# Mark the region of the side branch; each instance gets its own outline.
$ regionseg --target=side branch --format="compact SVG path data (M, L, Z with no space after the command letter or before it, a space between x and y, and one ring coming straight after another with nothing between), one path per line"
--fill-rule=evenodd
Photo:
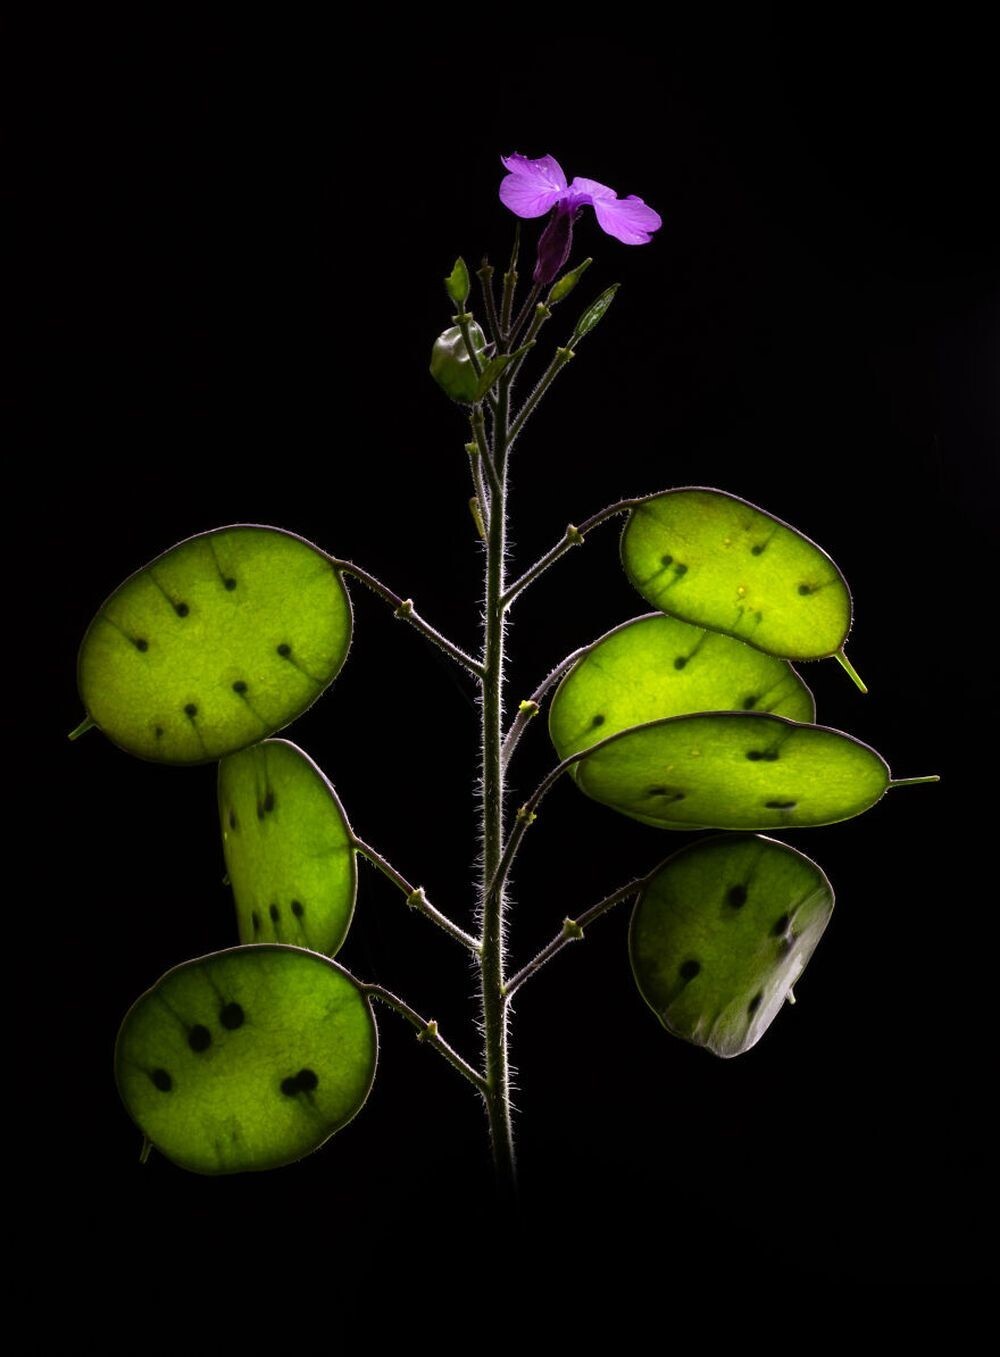
M352 846L375 866L405 895L407 905L418 910L451 936L479 956L481 943L427 901L422 887L415 887L373 848L352 834Z
M530 416L558 374L571 360L575 355L574 350L566 346L557 349L548 367L540 380L521 408L510 427L507 442L508 450L516 440ZM537 288L529 299L532 304L537 297ZM515 326L515 333L521 323L520 319Z
M639 893L650 880L649 876L634 880L589 908L577 920L565 918L561 932L506 984L504 992L508 1000L520 986L569 943L583 938L585 929L618 903Z
M495 873L489 882L484 893L484 909L502 893L512 864L526 829L537 817L537 807L546 794L562 774L592 750L589 748L568 757L557 765L543 780L529 798L517 811L515 825L508 838Z
M469 457L474 492L474 496L469 505L480 536L485 542L487 536L491 501L491 496L486 486L483 475L483 465L479 447L473 440L464 446Z
M470 422L479 456L488 476L491 492L498 495L502 494L500 482L487 437L481 403L477 403L473 408L470 418Z
M336 569L353 575L394 608L395 616L405 620L457 662L478 678L482 676L484 671L481 664L439 632L415 611L412 599L403 599L366 571L354 564L323 553L332 566Z
M435 1020L426 1020L400 998L380 985L366 984L360 987L365 996L377 999L399 1013L418 1030L418 1039L433 1047L485 1097L488 1092L486 1082L480 1074L470 1065L441 1037Z
M477 377L481 377L483 372L483 363L472 342L470 325L474 318L471 312L463 311L452 318L459 326L466 352ZM484 397L492 410L496 409L496 399L491 391L487 391Z
M503 339L509 344L513 303L518 279L517 265L518 261L520 238L520 219L515 224L515 231L512 251L507 271L503 274L503 285L500 322Z
M477 271L481 286L487 323L493 343L499 348L502 342L502 334L500 320L497 314L492 281L494 270L485 257L480 267Z
M559 663L533 692L530 698L521 703L518 711L503 742L501 754L502 767L506 766L526 727L532 718L538 714L541 701L549 690L590 647L584 646L573 652Z
M463 311L451 318L458 324L460 330L467 355L477 376L482 376L482 366L479 355L472 344L470 325L473 319L472 313Z
M512 347L524 324L533 311L541 290L540 285L533 284L516 319L511 326L507 338Z
M537 817L537 808L543 798L559 778L570 768L618 739L621 732L617 732L563 759L543 780L524 804L517 811L515 825L509 836L496 871L490 880L484 896L484 902L488 902L498 897L498 893L502 892L512 864L526 829Z
M502 601L504 608L508 607L515 597L537 579L557 560L573 547L583 544L586 533L611 518L628 511L644 501L644 496L620 501L597 512L578 526L569 524L562 539L533 566L511 585L504 595Z
M535 306L532 321L524 337L522 347L524 351L513 363L511 371L511 379L513 383L526 359L528 348L534 344L541 329L546 320L550 319L552 313L547 303L538 301Z

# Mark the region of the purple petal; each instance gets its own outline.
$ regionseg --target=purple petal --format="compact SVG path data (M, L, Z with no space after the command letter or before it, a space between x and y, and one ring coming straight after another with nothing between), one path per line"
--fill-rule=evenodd
M634 194L625 199L598 199L593 201L593 207L599 224L603 230L625 244L640 244L650 242L650 233L662 227L662 218Z
M586 178L576 177L570 187L569 191L575 201L594 204L597 200L613 200L617 198L615 191L608 187L595 181Z
M501 200L507 208L522 218L533 218L546 214L566 191L566 178L559 164L550 155L533 160L518 154L500 158L510 172L501 183L499 192Z

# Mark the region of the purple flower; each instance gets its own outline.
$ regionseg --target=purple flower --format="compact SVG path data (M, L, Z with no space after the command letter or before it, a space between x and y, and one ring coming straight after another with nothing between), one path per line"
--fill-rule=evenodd
M635 245L649 242L652 232L661 228L662 220L655 211L633 194L622 200L608 187L589 179L577 178L568 186L563 170L553 157L546 156L533 160L518 154L500 158L509 172L500 185L500 200L516 215L523 218L539 217L554 208L560 209L547 231L553 228L560 217L567 218L570 231L573 221L585 205L591 205L603 230L625 244ZM561 249L567 223L564 219L557 229Z

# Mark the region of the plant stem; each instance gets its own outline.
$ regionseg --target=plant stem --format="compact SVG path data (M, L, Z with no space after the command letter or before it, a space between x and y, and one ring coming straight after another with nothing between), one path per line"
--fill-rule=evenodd
M544 322L551 317L551 311L545 303L540 302L536 304L531 325L524 337L523 348L533 345ZM520 357L513 363L511 371L512 382L517 376L528 354L523 352Z
M583 545L584 538L580 530L574 524L568 524L561 542L544 556L509 588L504 599L505 606L509 606L517 595L548 569L550 565L573 546Z
M516 319L510 329L508 335L508 340L512 347L515 342L520 331L535 307L541 290L537 284L533 284Z
M834 656L859 690L864 694L868 694L868 689L846 656L842 648L836 652Z
M518 278L517 267L520 239L520 220L515 225L515 232L513 246L508 268L503 277L503 288L500 320L504 341L509 343L509 335L514 297Z
M508 999L554 955L571 942L583 939L584 929L621 901L638 894L647 883L648 877L635 880L620 888L587 910L576 920L566 919L559 934L507 983L505 990Z
M557 560L574 546L582 545L586 533L610 518L625 512L643 502L644 497L621 500L599 511L578 526L569 524L562 539L533 566L527 571L506 591L503 601L504 607L508 607L516 596L542 574Z
M472 951L478 954L480 949L479 942L431 904L426 898L422 887L415 887L373 848L352 834L352 846L382 872L406 897L406 904L418 910L447 933Z
M332 566L337 570L352 574L393 607L397 617L405 620L465 668L481 679L484 667L459 647L446 638L416 612L411 599L403 599L366 571L352 563L335 558L327 553L323 553Z
M489 515L490 495L484 480L482 456L477 442L471 441L464 446L469 457L474 492L474 497L470 504L470 509L476 522L477 530L481 539L486 542L486 527Z
M509 437L509 445L513 444L533 411L558 374L575 355L570 347L559 347L556 351L546 371L519 412L511 427Z
M482 375L482 365L478 354L472 343L470 324L473 319L472 313L463 311L453 316L453 320L458 324L466 351L468 357L477 376Z
M426 1020L400 998L380 985L366 984L361 987L365 995L379 1000L399 1013L418 1029L418 1038L434 1048L486 1097L488 1091L481 1075L471 1066L441 1037L435 1020Z
M482 892L480 905L482 1002L488 1115L498 1190L502 1201L510 1205L516 1194L516 1170L510 1110L507 1027L507 1005L504 993L505 938L504 933L504 890L492 888L502 859L504 826L504 773L501 756L504 689L504 567L506 524L506 462L510 382L506 373L499 380L497 407L494 416L493 463L498 478L492 497L486 551L484 619L484 657L481 712L481 828L483 863Z
M470 423L475 439L481 461L486 470L492 493L497 493L500 489L500 483L487 438L483 413L481 403L476 403L473 407L470 416Z
M492 281L494 269L485 258L476 273L481 285L484 303L484 308L491 339L498 349L502 342L502 335L500 323L496 308Z
M606 740L570 756L558 764L543 780L524 804L518 809L514 827L505 844L494 876L487 882L485 899L487 904L496 897L502 899L508 875L526 829L536 818L536 808L546 794L562 774L592 751L616 737L612 736Z
M588 651L589 647L584 646L573 652L557 665L534 691L529 699L522 703L503 742L502 751L502 762L505 768L523 732L530 720L538 714L542 699L553 685Z

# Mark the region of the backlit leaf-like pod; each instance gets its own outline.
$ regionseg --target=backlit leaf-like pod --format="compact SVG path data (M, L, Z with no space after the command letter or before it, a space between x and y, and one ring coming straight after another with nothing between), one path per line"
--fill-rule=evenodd
M236 905L240 939L242 943L287 942L333 956L340 949L352 919L356 889L356 853L351 832L336 792L320 770L304 752L286 740L268 740L222 759L219 766L218 797L225 859Z
M286 725L312 704L340 670L349 649L352 626L351 604L340 575L320 549L290 533L262 526L233 526L186 539L134 574L106 600L84 636L78 662L79 690L90 719L124 750L151 761L187 764L213 760L248 745Z
M757 1042L777 1015L813 952L831 916L835 895L825 875L813 861L785 845L761 836L728 836L698 842L669 858L648 882L634 908L629 935L630 959L639 991L669 1032L726 1058L743 1053Z
M632 584L647 601L668 614L709 629L729 634L771 655L796 661L835 656L841 659L852 618L851 597L843 574L823 550L789 525L738 498L713 489L683 487L640 502L631 508L621 541L622 562Z
M697 712L731 710L770 712L804 722L813 722L816 708L810 691L787 662L764 654L728 637L657 613L622 624L594 643L563 678L550 707L549 732L561 760L621 730L659 719Z
M879 754L861 741L830 728L796 723L773 715L727 712L676 717L625 730L592 748L576 765L576 783L587 795L627 815L657 827L673 829L712 828L740 830L776 829L827 824L851 818L873 806L891 785L890 769Z
M115 1055L116 1082L127 1109L148 1140L164 1155L182 1167L207 1175L275 1168L301 1158L316 1149L358 1112L370 1092L377 1060L377 1034L369 1002L353 978L337 964L317 954L294 947L254 946L220 952L187 962L170 971L133 1005L120 1028Z

